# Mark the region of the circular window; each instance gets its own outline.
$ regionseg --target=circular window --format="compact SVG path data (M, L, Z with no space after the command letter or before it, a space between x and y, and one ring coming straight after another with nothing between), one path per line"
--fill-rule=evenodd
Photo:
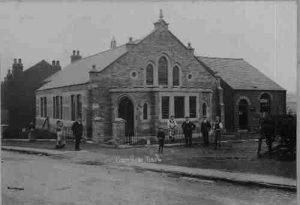
M131 72L130 76L132 77L130 78L137 78L137 73L138 72L135 71Z
M187 75L189 76L187 76L189 80L191 80L193 76L192 76L191 72L190 74Z

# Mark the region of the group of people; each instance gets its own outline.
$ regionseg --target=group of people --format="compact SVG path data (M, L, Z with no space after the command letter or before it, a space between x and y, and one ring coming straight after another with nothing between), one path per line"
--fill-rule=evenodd
M219 116L217 116L215 122L211 124L208 119L204 117L202 122L201 123L201 134L204 140L204 146L208 146L209 144L209 138L208 140L209 135L214 135L215 137L214 145L216 150L219 145L220 148L220 142L221 134L223 129L223 125L221 121ZM193 131L196 127L194 123L190 121L190 117L186 116L184 121L181 126L182 130L185 140L185 146L187 147L191 147L192 145L192 135ZM178 125L174 117L175 116L171 116L169 120L168 119L167 127L169 135L169 140L172 142L176 141L175 140L175 135L178 129ZM163 151L165 140L165 134L164 129L163 127L159 127L159 131L158 131L157 135L159 146L159 153L162 153Z
M82 122L80 118L78 118L72 125L72 130L75 140L75 150L78 151L80 150L80 144L83 132L83 127ZM66 141L65 136L63 132L63 126L64 126L62 121L58 120L56 123L56 136L57 134L56 144L55 148L57 149L64 148L66 145Z

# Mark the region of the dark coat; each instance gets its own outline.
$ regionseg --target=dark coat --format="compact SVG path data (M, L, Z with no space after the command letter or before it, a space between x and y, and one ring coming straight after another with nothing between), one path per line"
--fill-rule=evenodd
M165 133L162 131L158 131L157 135L158 141L160 145L163 144L164 144L165 137Z
M81 137L83 133L83 127L82 123L77 123L79 122L75 121L72 126L72 129L74 136L79 137Z
M187 122L183 122L182 127L182 128L184 135L191 135L193 130L194 130L196 126L191 122L189 120L188 124Z
M204 122L204 120L201 124L201 131L202 133L206 133L209 132L210 128L211 130L211 125L209 121Z

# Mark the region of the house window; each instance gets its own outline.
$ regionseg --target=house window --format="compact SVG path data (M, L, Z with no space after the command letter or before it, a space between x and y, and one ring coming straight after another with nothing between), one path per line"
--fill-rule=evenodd
M164 56L160 58L158 62L158 84L161 85L168 85L168 63L166 57L164 57Z
M175 111L174 109L175 118L184 118L184 113L185 115L184 108L185 108L184 101L184 97L174 97L174 107Z
M144 120L148 119L148 106L146 102L143 106L143 118Z
M43 117L43 97L41 97L40 100L40 116Z
M47 115L47 98L46 97L42 97L40 98L41 102L40 101L41 105L40 111L41 113L41 117L46 117Z
M62 102L63 104L62 100L62 96L56 96L54 97L53 98L53 118L56 119L62 119Z
M190 96L189 98L189 102L190 118L196 118L196 96Z
M203 102L202 109L202 114L204 116L202 117L207 116L207 105L204 103Z
M55 111L55 118L59 118L59 107L60 109L59 100L59 96L56 96L55 99L56 108Z
M63 111L63 99L61 95L60 98L60 114L59 118L62 119L63 119L62 115Z
M82 102L81 95L77 95L77 119L82 117Z
M180 78L179 80L180 75L179 72L179 67L177 66L176 65L173 69L173 86L179 86L180 83L179 82Z
M154 81L153 74L154 74L153 70L153 66L150 64L149 64L146 69L146 85L153 85Z
M71 95L71 120L74 121L75 119L75 96L73 95Z
M53 117L55 120L56 116L56 97L53 97Z
M162 102L161 106L162 114L161 112L162 116L162 119L168 119L169 117L169 96L163 96L162 98Z

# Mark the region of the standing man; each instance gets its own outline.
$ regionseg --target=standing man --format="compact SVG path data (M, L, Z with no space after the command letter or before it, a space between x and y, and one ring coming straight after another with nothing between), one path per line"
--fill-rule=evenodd
M185 137L186 146L187 146L191 147L192 145L192 132L195 128L195 125L191 122L190 121L188 116L185 117L185 122L183 122L182 127L183 133Z
M201 124L201 131L204 141L204 146L208 146L209 145L208 134L211 128L211 124L210 123L207 119L205 115L204 118Z
M174 138L176 130L177 126L178 126L176 121L175 120L173 114L168 121L169 137L170 141L173 142L175 141L175 136Z
M74 134L75 140L75 150L78 151L80 150L80 143L83 132L83 126L81 120L81 118L78 118L77 121L74 122L72 126L73 136Z
M221 132L223 128L223 125L221 121L220 122L220 117L218 116L216 116L216 120L214 124L215 140L215 149L217 149L217 145L219 145L220 148L221 145L220 139L221 137Z

